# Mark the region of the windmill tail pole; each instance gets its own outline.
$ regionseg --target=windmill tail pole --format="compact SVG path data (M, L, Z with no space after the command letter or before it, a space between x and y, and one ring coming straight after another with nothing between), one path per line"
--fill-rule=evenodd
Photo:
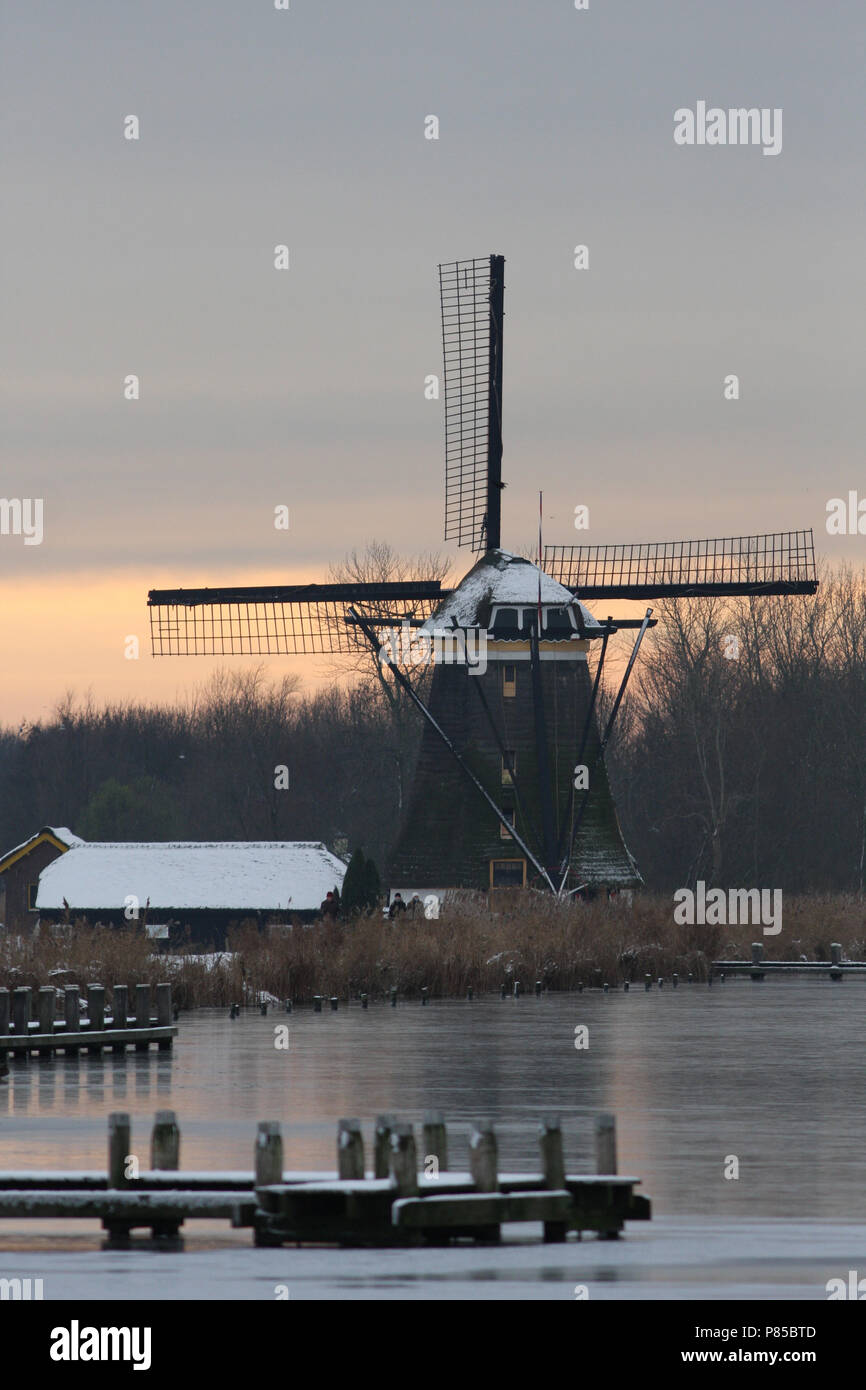
M593 772L603 758L605 750L610 738L617 713L621 703L644 636L648 628L653 609L648 607L637 636L600 744L598 752L593 764L571 834L569 849L559 890L559 896L563 891L576 838L588 801Z
M462 758L452 742L416 693L408 680L391 658L386 658L384 662L390 669L395 678L443 742L465 774L480 793L536 870L544 879L555 895L557 890L547 871L541 864L490 796L482 784ZM381 649L376 633L370 622L361 616L353 607L348 610L360 627L375 652L379 653Z
M598 692L604 664L612 619L608 619L608 624L604 630L602 645L583 728L575 767L581 767L596 705ZM574 801L574 783L573 778L562 824L562 830L557 846L557 852L560 864L560 872L564 874L560 888L561 894L567 875L567 859L563 860L566 836L568 835L568 820L572 813Z

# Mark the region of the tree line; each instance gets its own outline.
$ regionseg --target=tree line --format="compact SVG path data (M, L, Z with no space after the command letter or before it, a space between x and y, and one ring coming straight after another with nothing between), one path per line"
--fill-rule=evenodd
M866 855L866 577L856 570L824 568L816 597L676 600L654 606L658 624L647 636L606 756L624 834L649 887L666 890L704 880L709 884L780 887L788 891L864 891ZM30 728L0 731L0 849L9 849L43 824L66 825L86 839L320 839L340 853L358 848L383 867L398 828L420 739L421 721L402 693L370 662L315 693L304 693L296 677L268 682L265 671L219 672L198 695L181 705L107 704L64 698L51 719ZM602 717L615 692L608 686L600 699Z

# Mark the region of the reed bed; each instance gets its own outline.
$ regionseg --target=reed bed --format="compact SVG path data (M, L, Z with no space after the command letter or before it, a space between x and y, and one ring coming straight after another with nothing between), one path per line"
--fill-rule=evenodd
M346 998L386 995L393 985L401 996L417 996L425 986L431 997L464 996L470 987L478 994L495 992L518 981L527 992L540 980L545 990L570 990L679 974L705 980L713 958L749 958L751 940L762 940L767 959L829 959L831 941L840 941L847 959L866 959L866 900L856 896L813 895L785 900L782 933L764 937L759 926L685 926L674 923L670 895L639 894L630 907L624 901L558 902L528 893L515 895L491 910L483 897L448 904L437 921L403 915L393 922L378 916L260 930L252 921L227 933L226 951L205 956L193 942L160 955L141 928L74 927L66 935L0 939L0 986L98 983L127 985L171 979L177 1004L183 1009L249 1001L260 992L304 1003L316 994Z

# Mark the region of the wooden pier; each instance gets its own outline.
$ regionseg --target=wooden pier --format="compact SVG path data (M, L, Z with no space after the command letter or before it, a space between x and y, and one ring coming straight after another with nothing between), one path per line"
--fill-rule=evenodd
M57 1017L60 992L50 985L36 990L34 1019L34 991L29 987L0 990L0 1070L4 1070L8 1053L17 1058L49 1057L58 1052L73 1054L83 1050L97 1055L107 1048L119 1053L131 1046L142 1052L155 1044L160 1051L170 1050L178 1028L173 1024L171 984L161 983L155 986L155 1017L151 1011L151 987L147 984L136 984L131 1015L128 986L116 985L112 989L111 1012L106 1012L106 990L101 984L89 984L83 1014L79 986L69 985L62 991L63 1017Z
M847 975L859 975L866 972L866 961L843 961L841 943L831 943L831 956L829 961L787 960L765 960L763 943L757 942L751 944L751 960L717 960L712 962L712 970L722 978L726 975L745 975L760 983L768 975L801 974L805 975L826 974L833 980L841 980Z
M499 1242L503 1223L539 1223L545 1242L564 1241L570 1231L616 1238L627 1220L649 1220L650 1200L633 1192L640 1179L617 1174L614 1118L600 1115L596 1125L596 1174L566 1175L560 1125L555 1116L543 1120L539 1128L540 1173L499 1173L495 1129L488 1120L476 1123L469 1141L469 1172L448 1170L448 1136L442 1115L431 1111L422 1127L420 1156L413 1127L382 1115L375 1123L372 1171L366 1169L361 1125L356 1119L339 1121L336 1173L284 1172L281 1130L275 1122L259 1123L252 1172L179 1171L180 1132L173 1111L156 1114L151 1143L151 1169L130 1174L131 1130L127 1113L109 1115L107 1171L0 1172L0 1219L100 1219L112 1243L125 1242L134 1228L149 1228L154 1239L176 1241L183 1221L195 1219L228 1220L235 1227L252 1228L256 1246L273 1247L284 1243L376 1247L447 1243L460 1238L485 1243Z

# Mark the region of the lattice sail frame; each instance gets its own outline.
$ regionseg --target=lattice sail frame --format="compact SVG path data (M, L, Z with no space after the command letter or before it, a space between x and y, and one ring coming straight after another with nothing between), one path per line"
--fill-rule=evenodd
M544 546L544 570L583 598L647 598L673 596L775 594L812 594L817 588L813 535L812 529L759 535L698 540L586 546Z
M414 625L429 618L445 596L437 581L383 585L322 585L255 588L151 591L148 596L152 652L153 656L346 654L369 649L369 642L352 618L350 608L369 619L378 630L401 626L405 620Z
M440 264L439 269L443 343L446 461L444 538L478 551L486 549L484 531L488 494L488 471L490 440L491 316L491 257Z

